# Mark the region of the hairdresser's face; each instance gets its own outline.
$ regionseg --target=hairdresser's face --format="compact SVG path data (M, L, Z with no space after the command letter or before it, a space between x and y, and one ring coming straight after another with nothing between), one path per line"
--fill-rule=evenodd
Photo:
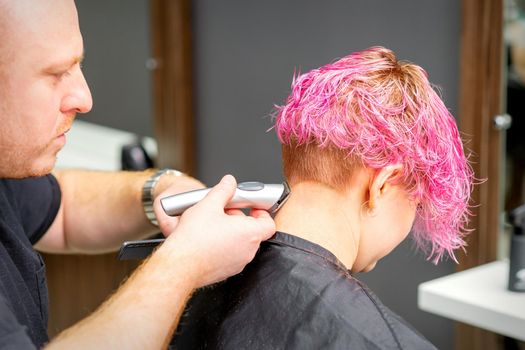
M65 134L70 128L76 114L88 112L92 105L90 92L79 65L83 55L83 43L79 28L76 10L73 0L7 0L0 7L0 18L3 27L0 31L0 124L0 178L9 177L22 177L42 175L50 172L54 166L57 153L65 144Z
M388 254L407 237L412 227L415 218L417 205L409 196L402 185L389 185L384 188L383 196L379 202L375 212L370 213L366 213L362 223L362 230L360 238L358 253L352 269L355 272L367 272L373 269L379 260Z

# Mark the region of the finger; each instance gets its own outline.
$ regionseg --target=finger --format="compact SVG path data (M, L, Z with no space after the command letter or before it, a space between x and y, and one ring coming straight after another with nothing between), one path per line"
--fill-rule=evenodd
M252 209L249 215L255 218L271 218L271 216L266 210L258 209Z
M260 234L260 238L261 240L265 240L270 238L275 234L276 228L274 220L271 217L268 213L264 211L266 214L262 213L252 213L257 216L253 216L256 220L256 225L258 225ZM262 211L264 210L258 210L259 211L257 212Z
M201 202L210 204L214 206L219 206L223 208L227 205L233 196L235 192L237 184L235 178L231 175L225 175L218 184L213 187L207 194Z
M179 222L179 216L175 218L163 219L159 219L159 227L164 236L167 237L174 231L177 226Z
M262 241L266 240L270 238L275 235L276 229L273 220L269 219L264 219L264 222L258 222L263 228L261 231L261 235L260 237Z
M244 216L246 215L241 211L243 210L237 209L225 209L225 213L229 215Z

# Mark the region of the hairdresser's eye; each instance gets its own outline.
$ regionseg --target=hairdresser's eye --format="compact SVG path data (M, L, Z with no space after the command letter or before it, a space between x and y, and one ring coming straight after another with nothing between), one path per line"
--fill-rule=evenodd
M59 81L65 78L71 74L69 70L65 70L67 71L63 71L55 73L53 75L55 78L56 79Z

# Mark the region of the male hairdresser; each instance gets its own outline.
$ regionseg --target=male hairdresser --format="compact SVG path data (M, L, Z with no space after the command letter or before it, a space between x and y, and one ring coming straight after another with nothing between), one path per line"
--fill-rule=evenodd
M166 345L188 297L194 289L220 280L239 272L253 257L261 241L273 234L275 224L265 211L254 211L249 217L240 212L225 212L224 207L235 191L235 178L225 176L202 202L190 209L178 220L162 214L157 197L203 186L197 180L173 172L105 173L60 170L51 175L58 151L65 145L65 136L77 114L89 111L92 105L91 95L80 68L83 52L83 45L74 0L0 0L0 306L0 349L65 348L157 349ZM48 305L44 266L37 250L54 253L96 253L114 250L125 240L142 238L154 232L155 228L145 214L141 199L143 189L155 200L154 211L162 232L168 237L164 244L144 263L120 289L93 314L50 341L47 335L47 311Z

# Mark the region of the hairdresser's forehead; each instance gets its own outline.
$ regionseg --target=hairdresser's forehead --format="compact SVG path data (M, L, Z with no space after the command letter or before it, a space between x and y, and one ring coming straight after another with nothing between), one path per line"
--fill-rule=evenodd
M9 57L7 62L19 59L28 59L39 60L44 57L61 54L65 50L82 50L76 46L81 45L76 8L73 0L0 0L0 34L1 38L0 53L4 58Z
M0 20L3 28L2 39L13 39L24 42L24 39L30 40L34 38L52 40L71 31L73 29L78 26L78 20L75 5L73 0L0 0Z

